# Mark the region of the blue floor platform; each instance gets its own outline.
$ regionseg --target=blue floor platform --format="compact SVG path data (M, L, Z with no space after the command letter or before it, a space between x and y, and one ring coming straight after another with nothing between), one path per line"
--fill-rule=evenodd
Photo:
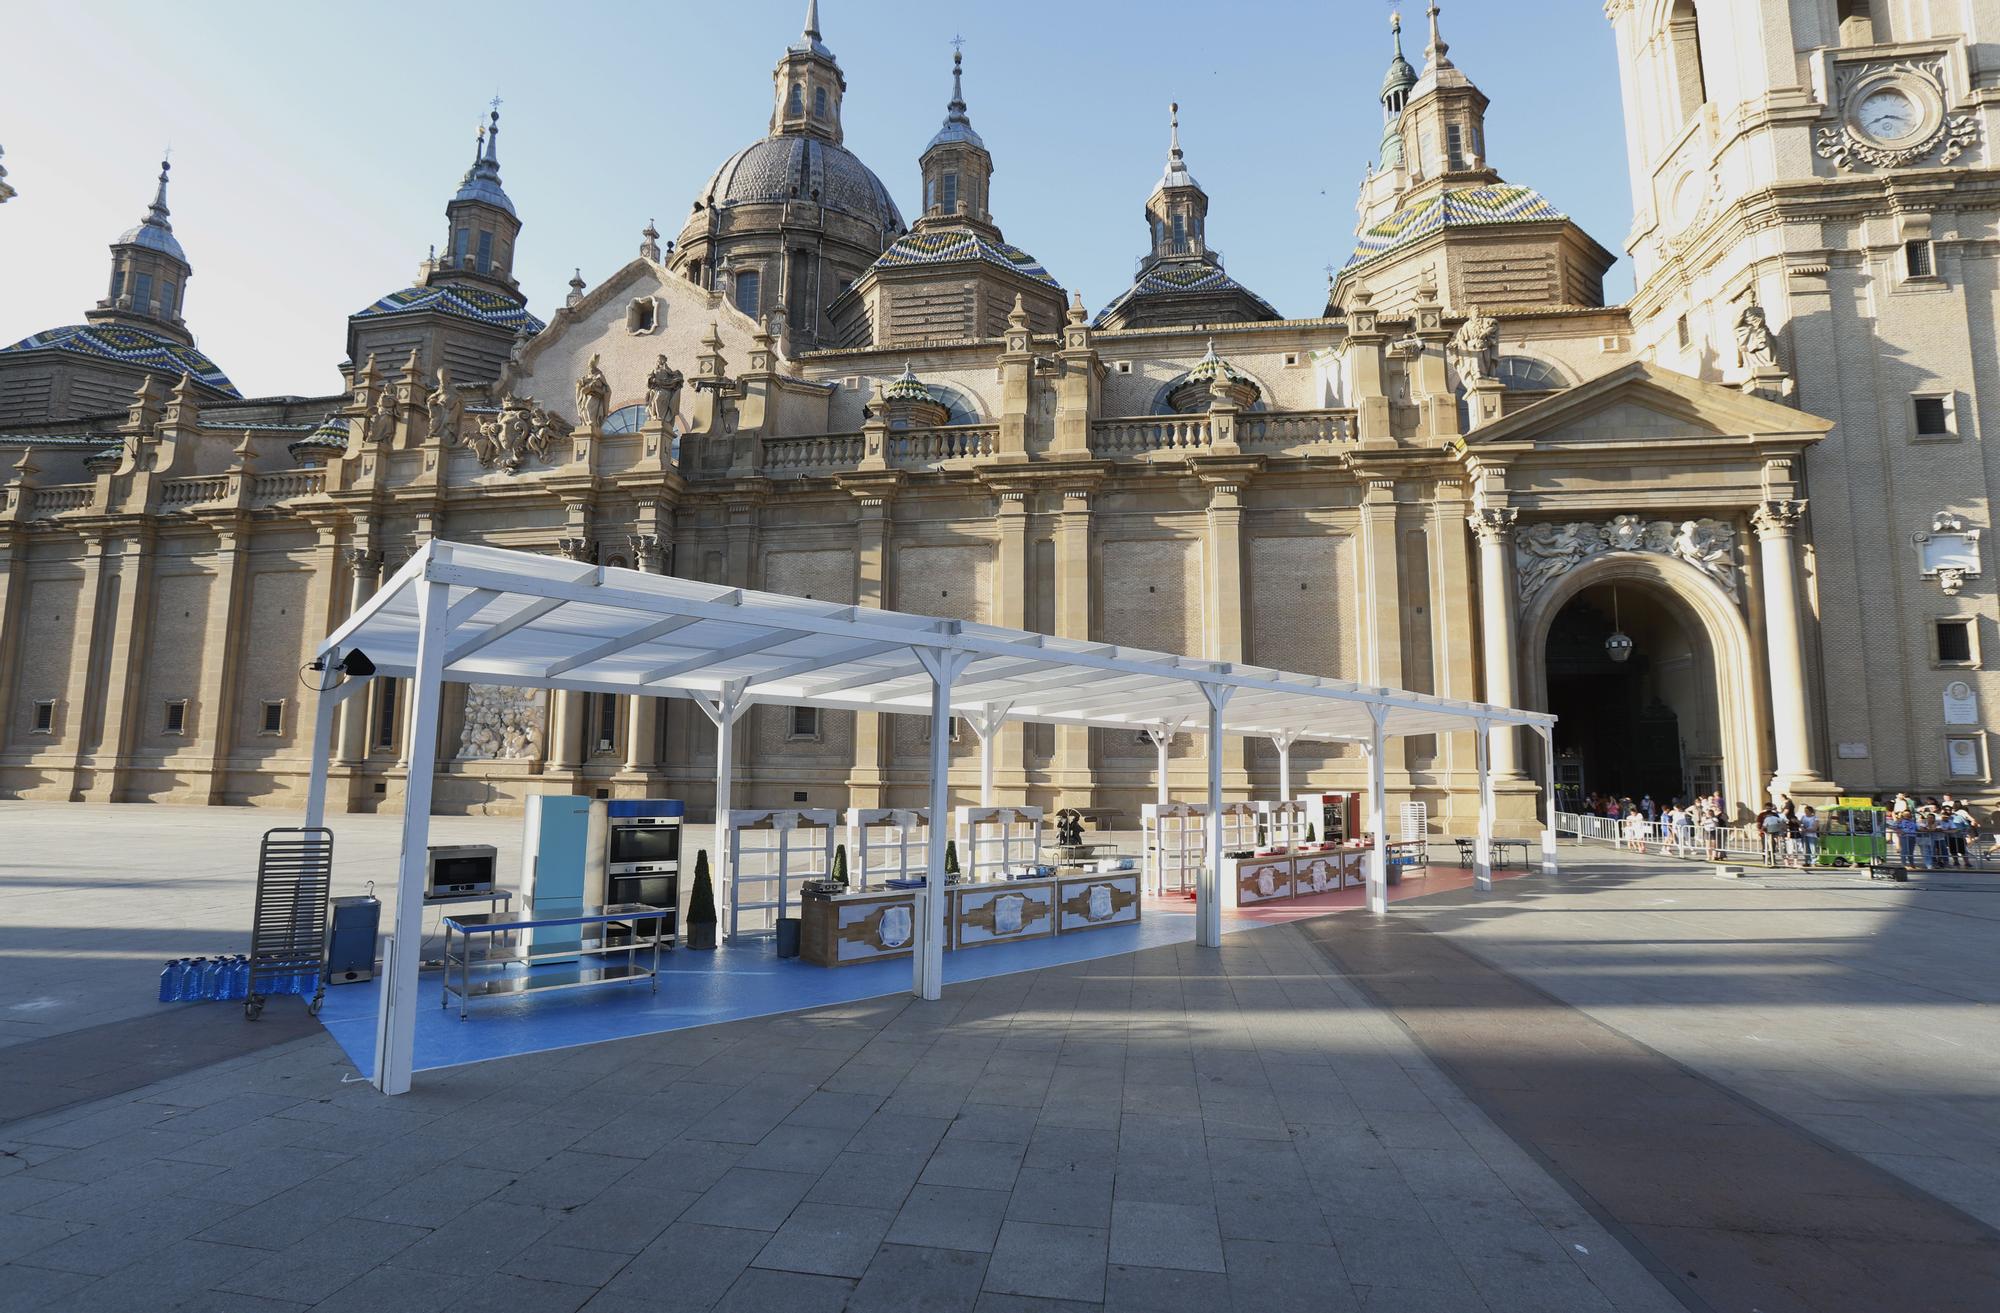
M473 1000L468 1019L461 1023L455 999L445 1008L441 972L425 972L421 980L414 1069L421 1071L902 993L911 987L909 959L831 968L778 958L770 938L744 940L707 953L683 949L662 953L657 994L643 981L590 988ZM1069 963L1104 958L1194 939L1192 907L1148 901L1141 923L944 954L945 982L957 983ZM320 1019L362 1073L373 1072L379 983L329 986ZM1255 928L1261 922L1224 911L1225 931Z

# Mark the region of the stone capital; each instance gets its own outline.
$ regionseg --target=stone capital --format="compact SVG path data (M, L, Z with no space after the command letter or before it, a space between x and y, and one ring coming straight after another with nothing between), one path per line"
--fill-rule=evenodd
M643 572L658 574L663 572L664 550L663 540L659 534L641 533L628 535L628 544L635 566Z
M1760 503L1752 516L1752 523L1761 539L1788 537L1802 519L1807 503L1802 499L1771 499Z
M380 566L382 559L381 553L360 546L349 546L343 550L343 559L354 576L359 578L369 576Z
M1519 519L1519 510L1509 507L1482 507L1473 511L1468 517L1468 524L1482 542L1504 543L1511 540Z
M592 539L585 537L564 537L557 540L557 549L560 555L569 560L583 562L594 562L596 557L596 544Z

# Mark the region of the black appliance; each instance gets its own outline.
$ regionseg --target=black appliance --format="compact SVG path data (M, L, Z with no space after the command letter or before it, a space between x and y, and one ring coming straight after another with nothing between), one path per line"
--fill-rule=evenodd
M663 946L672 947L677 941L679 890L677 874L664 874L625 875L613 874L607 875L607 902L612 904L639 903L667 909L664 916L639 920L629 923L612 923L605 928L606 946L624 946L636 939L643 943L650 943L658 924Z

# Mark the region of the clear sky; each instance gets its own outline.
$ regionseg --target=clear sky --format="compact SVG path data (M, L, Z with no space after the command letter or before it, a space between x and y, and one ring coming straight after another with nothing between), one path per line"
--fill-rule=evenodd
M543 318L559 305L574 266L592 285L631 258L649 217L672 239L713 168L767 128L774 62L800 28L805 0L398 3L351 0L335 5L17 0L0 7L0 147L18 198L0 206L0 344L80 318L107 291L109 242L144 215L163 146L172 145L171 220L194 268L184 306L201 345L249 395L337 391L348 315L409 282L443 222L490 98L502 96L502 178L525 223L515 273ZM1179 99L1187 162L1211 197L1209 232L1232 274L1290 316L1320 313L1327 266L1351 251L1356 186L1380 139L1379 86L1390 54L1387 0L987 0L821 0L821 31L847 76L846 143L886 181L907 219L919 211L916 157L943 118L953 37L964 35L969 113L996 161L992 206L1002 229L1096 311L1126 286L1146 240L1142 206L1165 162L1167 102ZM1622 244L1631 213L1612 34L1599 0L1443 0L1442 26L1454 61L1489 95L1489 159L1508 180L1537 187L1620 258L1606 292L1620 301L1632 288ZM1422 0L1404 0L1407 54L1420 67L1426 27Z

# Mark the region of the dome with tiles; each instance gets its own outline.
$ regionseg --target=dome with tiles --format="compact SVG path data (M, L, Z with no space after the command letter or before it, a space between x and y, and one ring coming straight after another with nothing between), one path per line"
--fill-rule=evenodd
M718 168L701 193L701 204L723 208L794 201L816 204L860 220L875 228L886 240L904 231L903 218L884 184L855 154L830 141L806 135L776 135L767 137L735 153Z

